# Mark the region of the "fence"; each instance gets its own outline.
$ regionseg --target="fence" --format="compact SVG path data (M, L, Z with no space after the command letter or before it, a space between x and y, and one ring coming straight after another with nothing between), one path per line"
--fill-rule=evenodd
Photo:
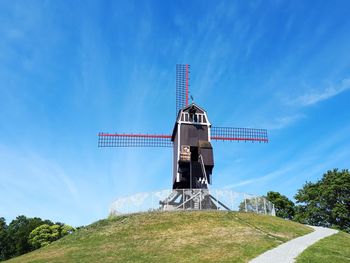
M210 191L207 189L177 189L175 190L165 190L150 192L140 193L125 197L119 198L113 202L110 208L110 214L125 214L149 211L191 210L223 210L249 212L271 215L275 216L275 212L274 205L264 197L244 193L240 193L225 189L211 189Z

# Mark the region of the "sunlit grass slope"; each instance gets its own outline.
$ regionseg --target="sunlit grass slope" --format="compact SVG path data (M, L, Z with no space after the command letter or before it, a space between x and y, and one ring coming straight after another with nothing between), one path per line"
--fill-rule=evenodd
M197 212L176 212L146 213L115 217L110 219L101 220L71 235L61 239L44 248L11 260L12 262L154 262L246 262L267 250L295 237L309 233L313 230L306 226L274 217L247 213L227 212L214 212L201 211Z
M343 232L339 232L339 233L323 239L306 249L297 259L297 263L327 263L331 262L338 263L346 263L346 262L350 263L350 234Z

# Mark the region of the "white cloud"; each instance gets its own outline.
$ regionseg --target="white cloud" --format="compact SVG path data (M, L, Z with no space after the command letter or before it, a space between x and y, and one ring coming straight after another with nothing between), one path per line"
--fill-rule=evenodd
M274 130L286 128L288 126L289 126L303 118L305 118L305 115L303 114L296 114L294 115L276 118L272 121L263 125L263 127L264 127L269 130Z
M48 198L52 198L56 200L62 199L62 196L78 201L79 197L76 187L70 176L68 176L61 166L55 162L38 154L35 152L22 150L20 151L15 151L0 145L0 165L1 169L0 174L0 187L7 185L12 185L12 195L21 194L26 194L30 195L33 193L39 194Z
M340 84L335 86L331 85L325 89L320 92L314 92L307 94L305 94L301 96L294 101L294 103L299 105L302 106L307 106L311 105L316 104L319 102L326 100L339 94L349 89L350 89L350 79L343 79L341 83Z
M244 186L247 185L255 184L263 181L270 180L278 176L281 176L287 172L294 168L295 165L294 164L284 168L274 171L263 176L257 177L252 179L246 180L241 181L234 184L228 185L225 187L223 188L228 189Z
M331 84L326 88L320 91L314 91L300 96L294 100L290 100L285 103L296 106L298 107L294 110L298 110L304 107L316 104L322 101L326 100L339 94L345 91L350 89L350 78L342 80L340 84L336 85ZM282 117L278 117L271 121L263 125L265 127L269 130L276 130L285 128L302 119L306 117L306 115L301 113L295 113L294 115L290 115Z
M303 183L307 180L315 180L314 176L320 177L327 169L332 169L336 167L342 168L344 167L339 167L339 163L345 163L349 155L349 144L344 143L348 137L350 130L350 126L346 126L345 128L339 131L332 136L327 137L327 140L323 140L323 142L315 142L307 147L303 150L301 150L297 157L292 159L289 159L276 170L261 176L250 179L240 181L236 183L228 185L223 188L230 189L248 185L260 185L264 182L269 182L272 186L274 179L281 178L285 178L283 184L285 189L290 185L295 185L297 181L298 184Z

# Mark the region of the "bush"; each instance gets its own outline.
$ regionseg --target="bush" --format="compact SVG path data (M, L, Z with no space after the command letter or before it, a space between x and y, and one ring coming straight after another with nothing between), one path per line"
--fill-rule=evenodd
M33 247L38 248L43 247L48 245L52 242L66 235L73 233L75 230L74 228L68 225L59 225L55 224L50 226L46 224L45 224L36 228L30 233L28 241Z

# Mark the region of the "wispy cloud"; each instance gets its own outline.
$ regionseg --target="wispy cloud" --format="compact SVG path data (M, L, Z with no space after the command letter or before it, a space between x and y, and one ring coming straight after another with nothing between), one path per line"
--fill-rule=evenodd
M296 114L294 115L287 116L281 117L279 117L275 119L269 123L264 124L263 127L264 127L269 130L276 130L285 128L306 117L305 116L304 114Z
M264 181L270 180L278 176L280 176L288 172L295 167L293 166L295 165L291 165L269 173L263 176L257 177L252 179L246 180L241 181L237 183L228 185L225 187L223 188L228 189L244 186L254 184Z
M305 114L301 112L303 108L309 106L314 105L322 101L324 101L350 89L350 78L344 78L338 85L333 84L329 84L329 86L322 90L318 91L313 91L304 94L300 96L295 99L291 99L285 102L289 105L297 106L291 109L294 113L281 117L277 117L270 122L264 124L264 128L265 127L270 130L276 130L285 128L301 120L302 119L307 118Z
M62 199L62 195L75 201L78 201L79 197L76 187L70 176L68 176L61 166L55 162L44 157L35 152L29 151L15 151L0 145L0 164L1 168L0 175L1 180L0 185L1 188L8 184L12 185L17 191L12 191L11 195L21 195L26 194L31 195L36 194L46 198L51 198L55 200ZM42 192L44 188L47 192ZM16 165L16 163L20 163L20 165Z
M295 104L302 106L308 106L316 104L322 101L326 100L339 94L349 89L350 89L350 79L348 78L342 80L340 84L336 85L331 84L325 89L319 92L313 92L305 94L297 98L297 99L291 102Z
M314 176L320 176L325 170L340 166L338 164L343 162L349 155L349 147L347 144L343 144L349 134L350 126L346 126L345 128L339 131L332 136L329 137L321 143L317 142L311 145L299 154L295 158L287 160L277 169L264 175L250 179L240 181L236 183L228 185L224 188L230 189L250 185L260 185L264 182L267 182L273 186L273 181L277 180L277 178L284 178L284 180L278 182L283 184L283 188L287 189L289 185L299 185L307 180L311 180L315 179ZM329 154L319 154L325 152ZM332 155L332 159L328 157ZM339 146L333 146L335 145L341 145ZM289 184L288 182L294 182Z

